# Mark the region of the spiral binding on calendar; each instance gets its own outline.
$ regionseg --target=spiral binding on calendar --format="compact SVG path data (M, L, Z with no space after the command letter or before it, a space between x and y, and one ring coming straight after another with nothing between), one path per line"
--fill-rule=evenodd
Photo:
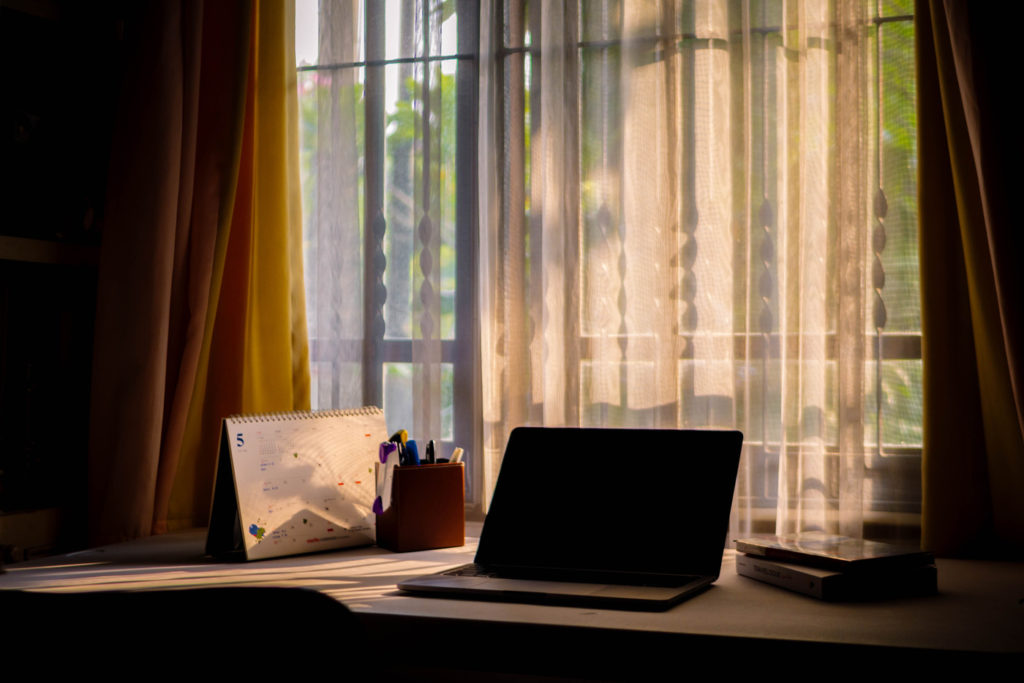
M240 414L230 415L228 419L242 423L273 422L295 420L320 419L325 418L378 415L383 412L379 407L371 406L365 406L360 408L350 409L335 409L307 411L273 412L254 414Z

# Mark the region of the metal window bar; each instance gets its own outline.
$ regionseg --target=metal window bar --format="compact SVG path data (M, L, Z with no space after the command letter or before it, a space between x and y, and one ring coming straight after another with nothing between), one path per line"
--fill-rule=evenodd
M384 139L385 109L385 77L383 64L376 63L365 70L364 104L365 111L364 192L364 288L363 401L365 405L383 405L383 379L381 355L381 343L384 337L383 309L386 296L383 280L384 257L383 240L387 226L384 215L384 191L385 143ZM385 48L385 3L366 3L364 18L365 53L369 62L380 62Z
M478 310L476 285L478 218L477 201L478 191L477 160L478 101L479 5L475 0L457 0L458 23L457 46L459 54L468 56L460 62L456 77L456 122L458 134L456 140L456 166L459 170L456 183L456 246L455 339L449 344L442 343L442 354L451 349L453 368L453 436L456 443L465 446L471 455L468 460L467 500L471 502L475 512L480 512L483 468L473 454L483 454L482 426L477 418L481 411L481 395L478 318L471 313Z

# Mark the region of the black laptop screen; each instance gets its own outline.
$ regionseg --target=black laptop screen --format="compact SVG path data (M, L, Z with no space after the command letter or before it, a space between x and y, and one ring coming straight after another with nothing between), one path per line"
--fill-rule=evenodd
M719 575L743 435L734 431L529 428L517 428L510 437L475 560L484 565L635 573Z

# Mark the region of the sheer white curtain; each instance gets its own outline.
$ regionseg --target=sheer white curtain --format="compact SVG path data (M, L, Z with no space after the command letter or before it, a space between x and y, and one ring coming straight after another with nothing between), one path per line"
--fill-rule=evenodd
M363 405L364 315L363 222L360 175L364 154L360 121L362 114L363 69L352 67L300 72L303 149L304 236L308 322L311 345L312 405L316 408L349 408ZM362 56L363 24L358 0L320 3L313 65L342 65L358 63Z
M368 404L383 405L391 429L403 428L417 439L450 439L451 399L443 396L442 344L453 337L452 311L442 301L452 290L441 281L450 277L455 263L450 254L454 221L451 143L454 125L450 102L455 60L442 47L442 28L452 17L452 8L440 2L417 0L322 0L309 10L308 24L317 39L317 51L299 66L303 126L306 280L311 346L312 402L315 408L346 408Z
M880 180L876 177L870 4L858 0L735 2L725 0L534 2L486 3L481 21L480 196L480 275L483 412L486 463L484 490L489 492L509 431L519 424L738 428L746 435L733 532L823 530L860 536L864 509L865 428L872 420L865 398L867 369L871 360L871 205Z

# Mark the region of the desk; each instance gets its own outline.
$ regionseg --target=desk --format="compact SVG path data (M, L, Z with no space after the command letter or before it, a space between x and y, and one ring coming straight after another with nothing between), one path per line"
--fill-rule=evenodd
M750 672L797 671L812 661L828 664L818 675L859 669L876 673L893 662L936 671L956 660L1024 659L1024 566L1012 563L942 560L938 563L939 596L856 604L825 603L738 576L735 572L733 550L725 553L721 577L711 589L663 613L651 613L409 597L394 588L399 579L471 561L477 540L471 537L463 548L396 554L375 547L246 563L220 563L202 557L203 531L155 537L12 566L0 578L0 589L55 591L129 590L221 586L296 586L315 589L340 600L359 616L374 642L407 643L404 661L390 664L404 671L416 664L410 676L444 678L454 671L489 672L633 678L660 671L681 672L710 663Z

